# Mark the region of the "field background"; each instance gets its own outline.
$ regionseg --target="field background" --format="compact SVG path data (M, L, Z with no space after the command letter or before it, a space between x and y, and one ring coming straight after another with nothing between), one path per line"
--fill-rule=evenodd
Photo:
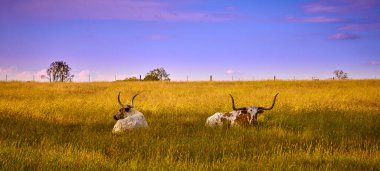
M347 81L266 81L244 82L126 82L104 83L68 83L0 82L0 170L59 170L63 169L112 170L133 170L137 169L162 170L207 170L211 169L230 170L234 169L265 170L271 169L288 170L300 169L305 170L313 169L334 170L380 170L380 80L349 80ZM234 95L237 107L253 105L269 106L276 92L280 92L273 110L265 112L259 118L259 125L247 128L217 129L205 128L204 124L207 117L217 112L231 111L230 92ZM144 113L151 128L129 132L123 135L112 135L111 131L115 122L113 115L118 111L117 95L120 90L123 103L129 102L133 94L145 90L135 101L135 108Z

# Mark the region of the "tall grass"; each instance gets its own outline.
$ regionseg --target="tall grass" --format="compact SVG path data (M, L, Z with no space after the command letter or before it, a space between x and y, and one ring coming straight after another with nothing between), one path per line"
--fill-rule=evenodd
M79 169L92 170L133 170L137 169L162 170L208 170L212 169L225 170L299 170L380 170L380 80L361 80L359 81L281 81L239 82L127 82L107 83L40 83L0 82L0 170L59 170L64 169L75 170ZM231 111L231 104L228 94L234 95L237 106L247 106L252 105L269 106L276 92L280 92L275 108L259 117L259 124L250 128L214 129L203 126L207 117L218 111ZM131 131L123 135L112 135L111 131L114 124L113 115L118 111L117 95L120 90L123 103L129 102L132 94L145 90L135 101L135 108L144 113L151 128Z

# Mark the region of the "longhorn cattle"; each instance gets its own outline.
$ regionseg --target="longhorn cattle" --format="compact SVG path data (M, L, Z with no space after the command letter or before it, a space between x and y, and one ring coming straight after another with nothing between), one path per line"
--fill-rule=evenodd
M209 127L226 125L229 126L234 126L238 125L245 126L252 125L257 123L257 116L262 113L266 110L270 110L274 107L277 96L280 93L277 93L274 98L272 105L273 106L267 107L259 107L253 106L238 108L235 107L234 97L230 94L229 94L231 98L233 111L231 112L223 113L219 112L207 118L206 122L206 126L211 126Z
M134 109L134 105L133 104L134 100L138 94L135 94L132 98L131 104L129 105L123 105L123 104L120 100L120 93L119 91L118 98L118 102L121 107L118 112L118 113L114 115L114 119L117 120L117 121L113 128L112 132L115 133L119 133L123 132L137 128L144 128L148 127L148 123L145 119L144 115L140 112Z

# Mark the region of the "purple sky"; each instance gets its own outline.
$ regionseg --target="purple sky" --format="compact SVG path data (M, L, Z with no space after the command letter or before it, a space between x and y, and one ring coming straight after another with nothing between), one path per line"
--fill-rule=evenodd
M217 80L231 80L232 76L235 80L270 79L275 75L281 79L309 79L316 76L322 79L332 77L332 72L337 68L349 73L350 78L380 78L380 0L324 0L320 1L308 0L278 1L214 0L29 0L0 0L0 80L4 80L7 74L9 80L31 80L35 74L35 80L40 81L40 76L53 61L64 60L71 66L75 81L87 81L89 73L92 80L98 81L119 79L129 76L145 75L149 70L162 66L170 73L173 80L186 80L187 74L190 80L207 80L211 74Z

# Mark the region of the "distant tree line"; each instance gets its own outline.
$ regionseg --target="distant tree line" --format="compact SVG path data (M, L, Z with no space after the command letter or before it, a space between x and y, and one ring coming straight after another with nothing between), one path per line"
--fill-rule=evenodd
M70 74L71 69L67 63L63 61L56 61L51 63L49 68L46 71L46 75L41 75L41 78L49 80L51 82L69 82L73 81L74 75ZM161 67L162 68L157 68L152 70L147 73L143 79L143 81L170 81L170 77L169 79L170 74L167 73L165 69ZM336 70L333 72L334 76L333 78L339 79L341 80L348 79L348 74L342 70ZM137 81L141 80L141 75L140 78L133 77L125 78L124 81Z
M170 74L167 73L165 69L161 67L162 68L157 68L152 70L147 73L143 79L143 81L170 81L170 77L169 79ZM125 81L138 81L139 79L135 77L128 77L130 78L126 78Z
M46 79L50 82L69 82L73 81L74 75L70 74L71 69L67 63L63 61L56 61L51 63L49 68L46 71L46 75L41 75L41 79ZM150 71L146 74L143 80L146 81L170 81L169 75L164 68L160 67L162 68L157 68ZM131 78L126 78L125 81L136 81L141 80L135 77L129 77Z

